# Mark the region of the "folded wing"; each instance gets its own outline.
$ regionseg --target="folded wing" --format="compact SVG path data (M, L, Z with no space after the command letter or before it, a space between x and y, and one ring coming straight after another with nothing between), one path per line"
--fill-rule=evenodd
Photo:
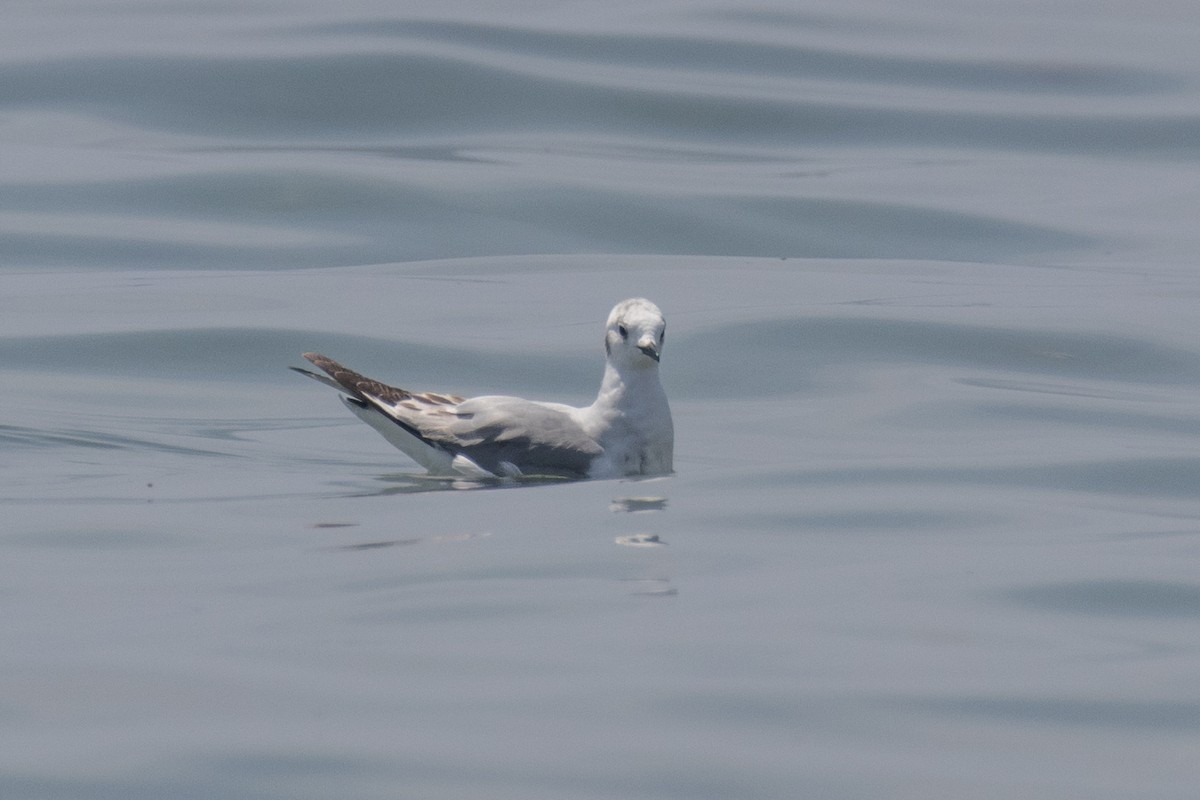
M484 396L465 400L460 396L404 390L370 379L320 354L308 353L303 356L330 377L303 370L298 371L348 394L347 404L367 423L427 468L453 464L453 469L461 472L463 459L476 470L494 475L548 475L576 478L586 476L594 458L603 453L603 448L576 423L568 407L505 396Z

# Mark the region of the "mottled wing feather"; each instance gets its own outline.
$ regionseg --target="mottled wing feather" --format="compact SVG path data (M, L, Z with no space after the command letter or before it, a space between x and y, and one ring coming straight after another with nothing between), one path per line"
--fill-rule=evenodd
M577 477L586 476L592 460L604 450L596 441L589 437L568 413L551 406L514 397L488 396L467 400L455 395L413 392L370 379L320 354L306 353L304 357L327 374L331 380L303 370L308 375L336 386L359 402L375 408L414 436L453 455L462 455L492 474L505 474L505 464L511 464L525 474L544 474Z
M463 398L457 396L432 393L418 393L384 384L347 368L334 360L317 353L304 353L303 357L328 374L338 386L359 400L374 400L392 407L408 402L416 406L431 405L449 406L462 402Z
M303 357L325 372L328 378L303 370L297 370L343 391L350 395L353 401L374 408L412 435L432 446L445 448L443 444L429 436L421 418L431 415L453 416L453 409L463 398L452 395L413 392L376 381L352 370L332 359L317 353L304 353Z

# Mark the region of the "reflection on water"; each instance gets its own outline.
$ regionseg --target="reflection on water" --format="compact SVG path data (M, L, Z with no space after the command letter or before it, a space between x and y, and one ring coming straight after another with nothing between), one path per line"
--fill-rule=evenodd
M610 503L609 510L618 513L639 513L659 511L665 510L668 502L667 497L641 496L616 498Z
M667 544L656 534L633 534L616 537L616 543L623 546L632 547L659 547Z
M433 475L415 471L411 473L395 473L379 476L376 480L387 485L361 491L353 491L346 496L357 497L381 496L450 491L470 491L494 489L526 488L559 484L570 481L564 478L552 476L528 476L497 478L469 478ZM397 455L395 460L402 460L405 456ZM382 445L379 450L386 450L387 445ZM420 469L414 465L414 470Z

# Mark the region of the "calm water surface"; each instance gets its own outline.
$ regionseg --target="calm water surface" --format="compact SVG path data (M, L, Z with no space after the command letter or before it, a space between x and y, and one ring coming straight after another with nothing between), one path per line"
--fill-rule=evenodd
M74 798L1195 798L1200 780L1200 492L1200 26L1191 4L1157 0L1133 8L1054 2L542 3L70 2L5 4L0 24L0 798ZM662 369L677 423L676 474L668 478L470 490L429 480L323 391L284 369L314 348L395 384L464 393L505 392L586 404L599 383L603 319L614 301L635 294L655 299L670 320Z

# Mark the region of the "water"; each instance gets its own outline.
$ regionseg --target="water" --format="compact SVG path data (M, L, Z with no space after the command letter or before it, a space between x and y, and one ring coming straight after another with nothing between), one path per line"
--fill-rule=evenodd
M1200 30L1190 3L904 3L311 3L7 3L0 19L0 793L7 798L876 798L1193 798L1200 741L1200 351L1195 336L1200 285ZM589 402L600 377L603 316L627 295L652 297L669 316L663 371L677 422L676 474L670 478L460 491L428 480L321 389L284 369L314 348L403 386Z

